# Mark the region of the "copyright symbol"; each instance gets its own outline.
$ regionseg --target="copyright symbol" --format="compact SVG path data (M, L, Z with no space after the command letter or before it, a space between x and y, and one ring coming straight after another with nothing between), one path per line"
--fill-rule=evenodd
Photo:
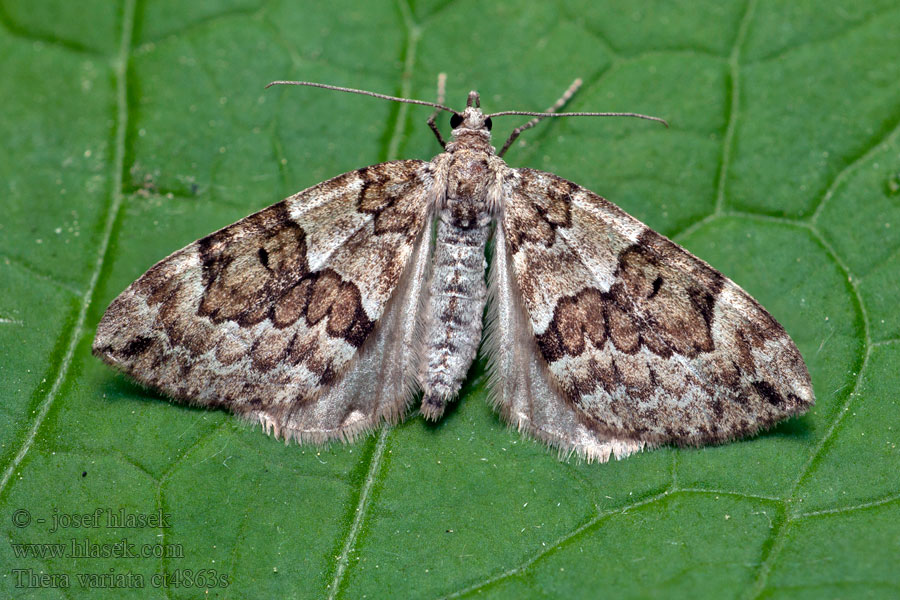
M12 521L14 525L18 528L25 528L30 524L31 520L31 516L28 510L24 509L18 509L13 513L12 517Z

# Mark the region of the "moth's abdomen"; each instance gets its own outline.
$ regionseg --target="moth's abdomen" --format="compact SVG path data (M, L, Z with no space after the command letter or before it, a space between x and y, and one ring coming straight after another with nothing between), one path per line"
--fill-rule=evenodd
M484 249L489 233L490 215L482 209L469 216L471 206L463 207L464 200L448 200L446 207L442 209L438 225L428 309L426 314L423 364L420 381L423 390L422 413L426 418L435 419L440 417L449 401L457 394L476 355L482 332L482 315L486 300ZM467 213L461 221L460 209Z

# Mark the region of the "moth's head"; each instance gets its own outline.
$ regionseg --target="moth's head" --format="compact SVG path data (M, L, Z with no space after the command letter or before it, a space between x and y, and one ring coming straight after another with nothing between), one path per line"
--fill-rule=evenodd
M461 113L454 112L451 117L450 122L454 138L458 138L461 134L475 132L479 132L486 135L487 139L490 139L490 131L492 126L492 122L490 117L483 114L480 108L480 99L479 94L475 91L471 91L468 96L466 109Z

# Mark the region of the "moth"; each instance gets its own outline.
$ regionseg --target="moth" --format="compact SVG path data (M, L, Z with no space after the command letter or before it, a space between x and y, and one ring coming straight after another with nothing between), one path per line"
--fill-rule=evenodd
M492 404L507 423L564 453L602 462L662 444L695 446L740 438L807 410L815 402L808 371L796 346L779 323L747 293L715 269L595 193L550 173L508 166L501 157L516 137L544 117L618 114L662 120L633 113L557 113L576 89L578 81L545 113L510 111L484 114L477 91L470 92L463 112L434 103L309 82L272 82L333 89L435 107L428 123L444 150L430 161L400 160L373 165L325 181L198 240L157 263L112 302L99 323L92 352L137 381L181 402L227 410L262 425L267 433L303 443L352 440L382 424L402 420L421 390L421 415L437 421L458 393L482 341L482 313L488 305L486 344ZM491 145L492 117L524 114L535 118L513 131L499 154ZM441 110L451 113L452 140L446 143L434 121ZM490 269L485 259L489 238L494 237Z

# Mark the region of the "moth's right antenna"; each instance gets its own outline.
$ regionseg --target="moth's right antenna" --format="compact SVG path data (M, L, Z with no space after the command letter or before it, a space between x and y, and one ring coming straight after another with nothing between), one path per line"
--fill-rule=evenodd
M513 130L509 137L498 154L501 158L522 132L535 126L543 119L549 117L592 116L615 116L634 117L659 122L668 127L668 123L663 119L638 113L622 112L606 112L602 113L594 112L556 113L556 111L564 106L581 86L583 82L581 78L577 78L554 104L542 113L523 111L504 111L490 114L485 117L512 115L534 116L534 118Z

